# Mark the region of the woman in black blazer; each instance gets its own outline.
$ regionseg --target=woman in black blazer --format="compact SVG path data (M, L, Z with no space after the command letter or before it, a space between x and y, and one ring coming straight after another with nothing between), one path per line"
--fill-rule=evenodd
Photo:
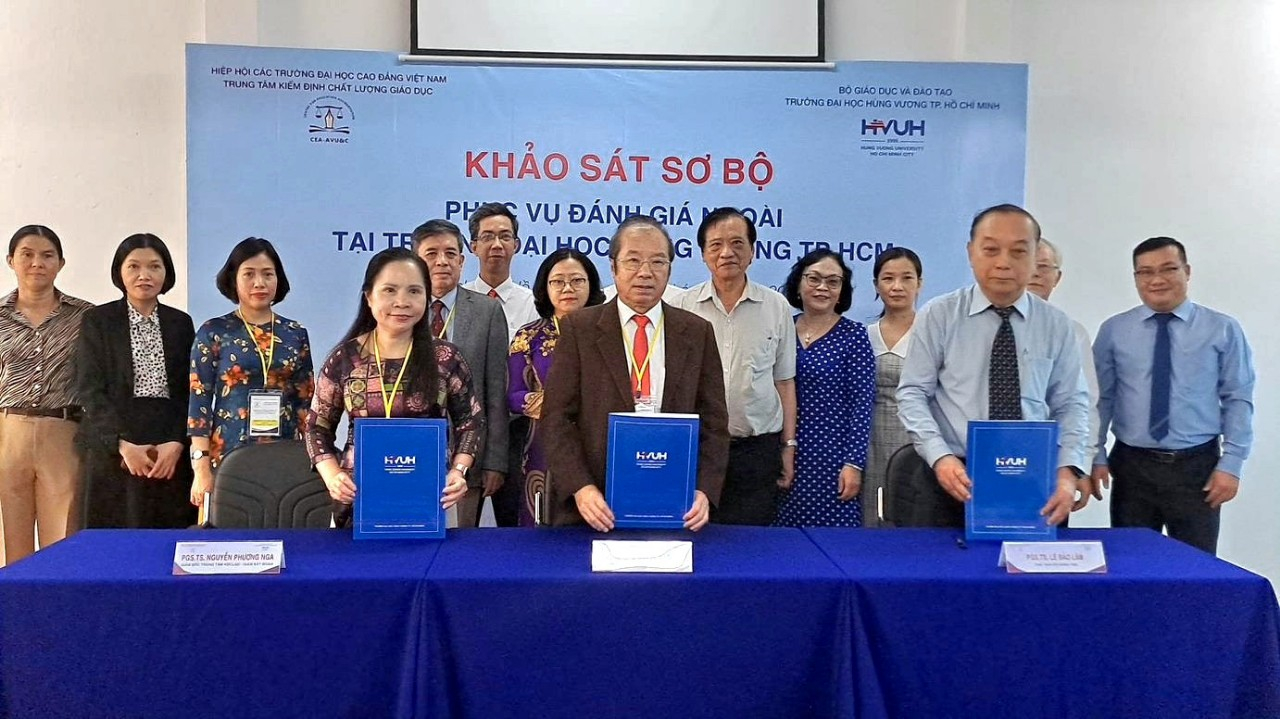
M166 528L190 526L195 520L195 510L186 499L193 474L187 456L186 416L188 401L188 355L195 336L190 315L159 303L157 297L173 287L175 280L173 263L166 245L152 234L135 234L125 239L117 249L111 267L112 281L126 297L88 310L83 317L76 357L78 396L85 413L76 441L85 451L86 527Z

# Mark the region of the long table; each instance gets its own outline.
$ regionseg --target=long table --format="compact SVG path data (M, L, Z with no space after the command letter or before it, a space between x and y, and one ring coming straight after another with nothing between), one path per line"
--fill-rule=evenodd
M794 530L712 526L698 534L612 534L610 538L687 538L695 543L693 575L592 575L589 543L600 536L584 530L461 530L440 543L354 542L347 533L327 530L209 532L88 530L0 571L0 715L16 717L388 717L621 716L844 717L1280 717L1280 610L1267 580L1145 530L1071 531L1064 538L1103 538L1112 570L1104 576L1008 576L996 567L996 545L958 546L947 530ZM288 566L279 577L174 577L170 569L176 540L209 539L284 539Z

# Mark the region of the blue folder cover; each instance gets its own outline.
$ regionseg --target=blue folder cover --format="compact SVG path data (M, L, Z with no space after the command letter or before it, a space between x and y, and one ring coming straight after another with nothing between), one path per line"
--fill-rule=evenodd
M1041 540L1056 540L1056 527L1048 525L1040 512L1056 487L1058 459L1058 429L1056 421L969 421L966 470L973 484L971 500L966 503L966 539L970 541Z
M356 491L353 534L356 539L398 539L407 538L440 539L445 538L446 514L440 503L444 485L448 429L446 420L426 418L356 418L354 431Z
M683 517L692 506L698 465L699 418L691 414L610 413L609 425L606 489L606 500L615 516L615 526L619 528L679 529L683 527Z

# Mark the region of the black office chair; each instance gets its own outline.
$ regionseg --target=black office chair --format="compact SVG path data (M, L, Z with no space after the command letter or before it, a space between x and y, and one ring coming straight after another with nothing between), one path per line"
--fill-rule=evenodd
M330 497L322 480L311 468L310 461L302 441L289 440L247 445L229 453L217 471L212 495L211 524L217 528L326 528L330 526L331 510Z
M894 452L887 464L884 515L889 524L896 527L964 527L964 506L952 498L940 487L931 468L917 453L912 444L907 444Z

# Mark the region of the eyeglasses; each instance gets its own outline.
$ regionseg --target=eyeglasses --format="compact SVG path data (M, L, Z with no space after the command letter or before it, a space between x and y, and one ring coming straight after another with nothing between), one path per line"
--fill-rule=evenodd
M550 289L558 291L563 291L568 286L575 290L580 290L586 287L589 282L587 277L574 277L567 280L561 279L550 279L547 283Z
M515 241L515 235L509 231L496 234L492 233L483 233L476 238L477 244L490 244L496 241L505 243Z
M816 289L822 287L832 290L837 290L841 288L843 283L843 277L838 275L826 276L819 275L815 273L806 273L801 276L805 281L808 287Z
M1163 279L1169 279L1173 277L1184 269L1184 265L1172 265L1155 269L1145 268L1134 271L1133 276L1141 282L1149 282L1159 277Z
M653 273L660 273L668 271L672 265L671 261L665 258L655 258L647 260L641 260L637 258L625 258L617 261L618 266L629 272L637 272L643 267L648 267Z

